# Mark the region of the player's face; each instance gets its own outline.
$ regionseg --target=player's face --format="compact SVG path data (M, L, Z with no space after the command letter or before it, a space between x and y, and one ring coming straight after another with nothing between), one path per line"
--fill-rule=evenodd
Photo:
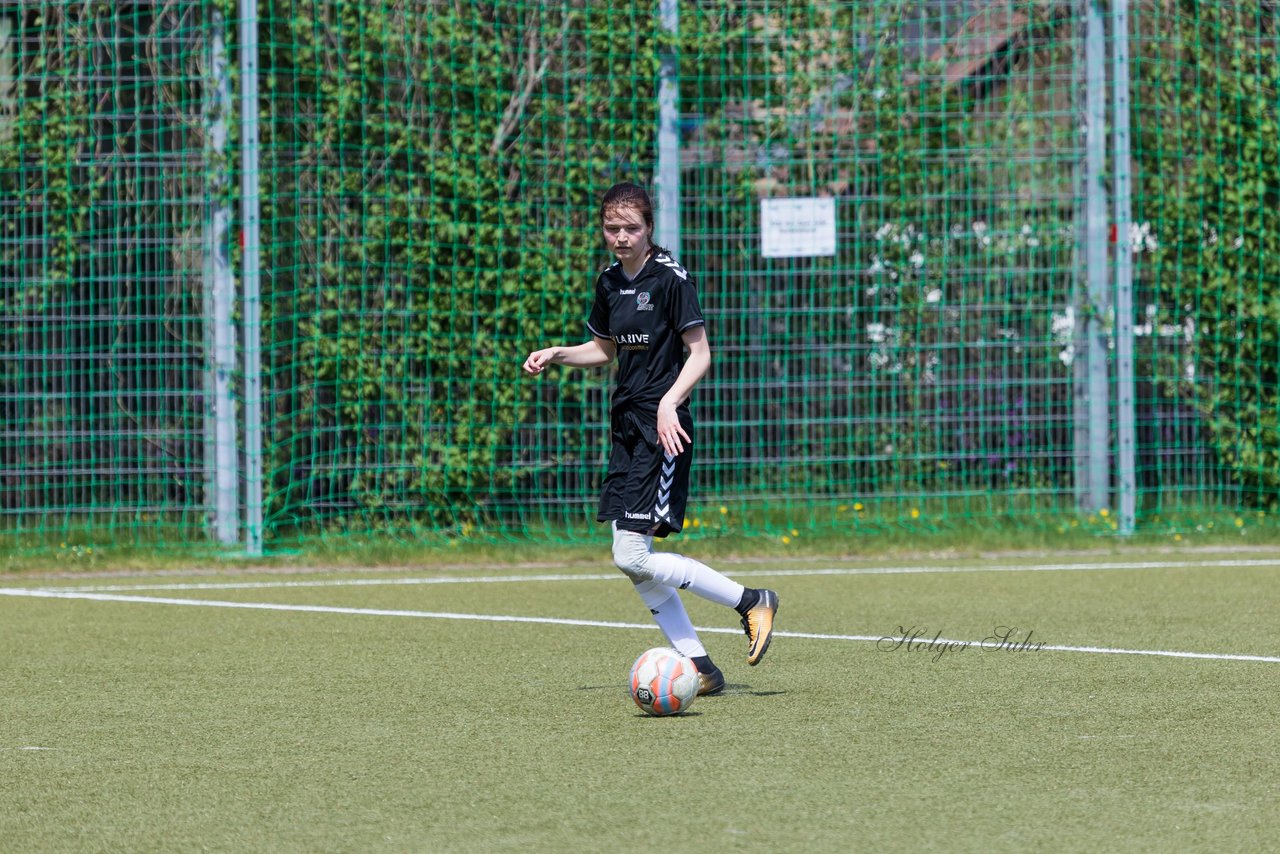
M603 236L607 249L626 267L634 267L637 263L646 259L651 244L649 230L640 212L632 206L621 206L607 210L602 225Z

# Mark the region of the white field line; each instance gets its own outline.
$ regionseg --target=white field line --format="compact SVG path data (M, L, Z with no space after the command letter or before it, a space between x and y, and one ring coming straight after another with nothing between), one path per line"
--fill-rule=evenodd
M654 624L510 615L492 615L389 609L375 609L310 605L298 605L122 595L110 593L10 588L0 588L0 595L19 597L46 598L146 604L369 616L553 625L634 630L657 631ZM1045 644L1037 650L1108 655L1135 655L1205 660L1280 663L1280 656L1114 648L1088 646L1084 647ZM830 634L802 632L777 631L774 636L799 639L864 642L880 642L886 638L881 635ZM700 632L720 634L740 634L740 629L720 627L697 627ZM974 645L978 642L939 638L932 639L935 646L952 643Z
M1030 564L1026 565L922 566L889 566L814 568L726 571L730 577L773 577L836 576L997 572L1113 571L1191 568L1244 568L1255 567L1280 568L1280 559L1230 559L1211 561L1163 561ZM76 592L178 591L308 588L450 584L533 583L588 581L621 581L625 577L617 571L606 573L577 574L567 573L521 575L396 578L371 578L324 580L242 582L199 582L154 584L90 585L44 588Z

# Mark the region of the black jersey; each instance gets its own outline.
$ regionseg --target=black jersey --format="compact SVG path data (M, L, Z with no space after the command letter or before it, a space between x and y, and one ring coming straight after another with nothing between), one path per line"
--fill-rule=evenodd
M587 324L593 336L614 340L619 369L611 407L615 413L624 409L655 414L662 397L674 383L686 361L682 333L704 323L693 281L688 272L668 254L660 252L651 256L634 279L627 280L620 263L616 262L601 273L597 280L595 299Z

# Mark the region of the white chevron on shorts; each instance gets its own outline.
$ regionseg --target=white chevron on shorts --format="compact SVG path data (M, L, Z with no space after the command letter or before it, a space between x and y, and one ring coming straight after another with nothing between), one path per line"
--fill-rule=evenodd
M682 266L668 255L664 253L654 256L654 260L671 269L680 279L685 280L688 278L688 273Z
M658 517L667 517L670 512L670 495L676 467L675 462L675 456L665 452L663 465L660 477L657 501L654 512Z

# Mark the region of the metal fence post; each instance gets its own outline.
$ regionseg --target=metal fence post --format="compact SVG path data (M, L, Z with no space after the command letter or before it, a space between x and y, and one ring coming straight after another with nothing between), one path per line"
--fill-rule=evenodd
M211 16L205 103L206 214L204 224L204 331L206 366L204 389L206 504L212 518L216 540L224 545L238 542L238 489L237 428L232 386L236 359L234 322L235 284L229 245L232 212L228 196L228 120L232 111L231 80L221 13L215 11Z
M658 93L659 115L658 144L658 158L655 180L657 200L657 211L655 227L655 241L678 258L680 254L680 156L677 55L674 46L662 52ZM673 40L678 32L679 0L661 0L660 9L661 30Z
M1083 299L1077 299L1077 340L1076 403L1078 408L1076 438L1076 493L1080 509L1091 513L1107 506L1110 487L1110 416L1107 319L1111 304L1108 262L1108 198L1104 178L1106 163L1106 56L1105 23L1099 0L1088 0L1086 7L1085 60L1085 223L1082 236L1087 285Z
M246 547L250 556L260 556L263 549L261 376L260 328L261 318L259 271L260 235L258 104L258 49L256 0L240 0L241 142L242 147L241 202L243 245L243 334L246 497L245 501Z
M1113 192L1115 240L1115 289L1116 411L1117 521L1118 532L1127 535L1133 532L1136 512L1134 363L1132 256L1130 242L1131 200L1130 101L1129 85L1127 0L1111 0L1113 49L1112 62L1112 85Z

